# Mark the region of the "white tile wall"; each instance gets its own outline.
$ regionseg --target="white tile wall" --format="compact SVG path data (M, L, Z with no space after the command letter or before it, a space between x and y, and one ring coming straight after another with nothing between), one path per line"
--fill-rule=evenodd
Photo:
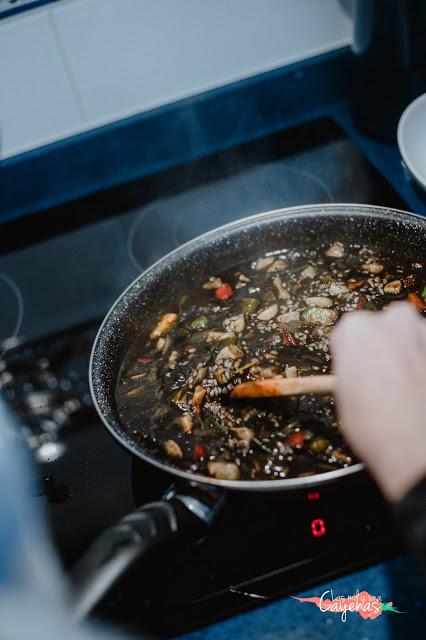
M0 97L0 125L4 132L3 157L85 130L212 88L276 67L347 44L351 38L351 23L339 0L69 0L61 3L48 5L42 11L0 22L0 78L1 96L7 90L7 98Z
M51 20L46 12L37 12L6 19L0 23L0 151L1 157L9 156L24 150L42 145L56 139L66 137L85 125L78 101L70 83L66 67L60 53Z

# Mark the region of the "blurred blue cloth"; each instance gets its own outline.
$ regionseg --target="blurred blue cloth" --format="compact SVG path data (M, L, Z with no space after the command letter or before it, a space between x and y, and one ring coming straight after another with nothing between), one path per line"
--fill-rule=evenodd
M395 606L404 614L384 613L375 620L365 620L357 613L347 613L347 622L342 622L340 614L325 613L313 604L301 603L294 599L287 598L267 604L259 608L202 629L180 636L178 640L221 640L228 638L235 640L411 640L425 638L426 605L418 577L410 559L400 556L390 561L335 579L330 579L326 584L313 587L301 593L293 594L302 597L320 596L327 590L333 589L334 597L353 595L357 589L361 591L365 590L374 595L381 595L384 601L393 601Z
M31 473L32 467L28 451L21 441L15 419L0 397L0 640L87 640L100 640L107 638L118 640L118 636L88 625L76 625L67 606L66 583L50 540L44 516L28 495L28 488L33 480Z
M58 590L59 568L53 559L55 555L48 542L48 537L44 521L34 502L30 500L27 494L32 478L31 473L32 468L27 450L21 441L14 417L4 403L0 400L0 588L10 587L31 588L36 586L58 599L63 597L62 589ZM52 581L57 582L52 588Z

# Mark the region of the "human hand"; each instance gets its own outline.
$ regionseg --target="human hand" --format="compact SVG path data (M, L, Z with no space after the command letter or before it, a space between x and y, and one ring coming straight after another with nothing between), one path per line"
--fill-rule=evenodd
M342 421L342 431L354 451L368 466L387 498L393 501L399 500L426 475L426 323L408 303L398 302L381 312L365 312L349 313L344 316L333 331L331 338L331 348L337 381L336 398L339 416Z

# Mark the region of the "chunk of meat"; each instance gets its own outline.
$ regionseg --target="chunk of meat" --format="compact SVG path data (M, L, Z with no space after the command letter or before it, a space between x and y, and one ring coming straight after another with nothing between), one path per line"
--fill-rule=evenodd
M281 324L285 324L293 322L296 322L300 320L300 312L298 311L290 311L283 314L282 314L277 317L277 321Z
M306 299L306 303L310 306L315 306L325 308L331 307L333 305L333 301L329 298L324 296L315 296Z
M238 480L240 477L240 472L238 467L235 463L227 462L222 462L217 461L213 462L209 462L208 465L209 474L218 479L227 480Z
M195 388L192 401L194 406L195 410L196 413L200 413L201 409L201 406L205 398L207 392L206 388L198 384Z
M278 298L281 300L285 300L290 298L290 294L288 290L283 286L280 276L276 276L273 280L273 284L277 292Z
M171 329L178 320L178 315L175 313L165 313L155 327L151 332L150 337L152 339L158 338L162 336L166 333L171 330Z
M244 330L245 326L245 321L244 314L240 314L224 320L223 325L226 330L231 332L240 333Z
M238 439L240 445L247 449L250 448L251 443L255 435L254 430L247 427L236 427L231 429L236 435Z
M275 262L275 258L273 256L269 256L269 257L260 258L256 261L255 266L256 271L261 271L265 270Z
M333 309L316 307L309 307L304 310L301 316L303 321L310 325L327 326L333 325L337 321L338 315L337 311Z
M328 257L339 258L343 257L344 253L344 248L342 244L338 242L337 242L333 244L326 250L325 255Z
M181 459L183 458L183 454L182 450L178 444L173 440L169 439L170 440L165 441L163 446L165 452L168 457L175 459Z
M231 344L226 346L221 349L217 355L215 360L216 364L218 364L228 359L232 360L236 360L241 358L244 354L242 350L235 345Z
M184 433L189 433L192 431L193 425L193 419L191 415L187 413L186 413L179 417L179 418L178 422L181 429Z
M208 290L216 289L222 286L224 284L223 283L220 277L210 277L208 281L202 285L202 288Z
M398 294L401 292L402 286L401 280L395 280L388 283L384 286L384 292L390 294Z

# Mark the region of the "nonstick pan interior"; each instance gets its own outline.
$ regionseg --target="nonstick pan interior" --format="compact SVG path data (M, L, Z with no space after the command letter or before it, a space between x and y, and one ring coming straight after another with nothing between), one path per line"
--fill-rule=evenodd
M331 205L309 206L267 212L221 227L189 242L163 258L138 277L115 303L101 326L92 351L90 377L92 394L97 408L106 426L116 438L134 454L163 469L180 477L238 489L280 490L327 482L358 471L363 467L359 465L310 477L269 481L221 481L186 473L164 464L148 454L136 444L120 425L114 398L116 380L124 356L137 335L153 325L159 314L167 310L168 304L190 290L193 284L229 266L257 256L265 252L286 248L306 250L340 241L353 246L365 244L385 254L408 255L415 261L423 261L426 255L426 222L420 216L379 207L335 204Z

